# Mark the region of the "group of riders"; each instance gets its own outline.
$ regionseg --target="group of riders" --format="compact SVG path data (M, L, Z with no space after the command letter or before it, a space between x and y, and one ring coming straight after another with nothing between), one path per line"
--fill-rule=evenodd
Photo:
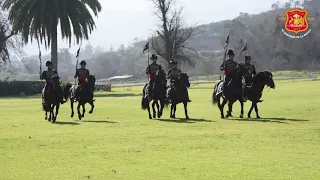
M223 85L223 94L225 94L227 87L227 86L234 77L236 73L236 71L239 65L238 63L234 61L234 59L235 55L233 50L231 49L229 50L228 50L227 54L229 58L225 61L224 61L220 67L220 70L225 72L224 73L225 77ZM251 65L251 56L247 55L245 57L245 62L244 66L248 71L248 75L244 77L244 80L243 87L252 85L253 81L253 77L257 74L255 67L252 63ZM242 98L244 102L246 102L246 98L243 95L243 90L242 93ZM259 100L259 102L262 102L262 100Z
M224 72L225 77L223 85L223 93L224 95L226 90L227 86L233 78L236 72L237 66L238 68L238 63L233 60L235 56L234 51L230 49L226 54L229 58L225 61L224 61L220 67L220 70ZM156 63L158 58L156 54L152 54L150 58L152 62L146 69L146 73L149 77L148 93L146 93L146 98L152 99L152 93L154 86L156 77L159 71L163 70L161 65ZM178 68L176 59L171 59L170 64L171 68L168 70L167 77L170 81L169 87L167 91L166 97L170 102L171 96L171 89L174 88L176 81L180 80L181 70ZM52 82L51 77L58 76L57 72L53 68L53 64L50 60L46 62L47 70L42 72L41 80L45 80L45 85L43 91L43 103L45 103L46 95L49 87ZM80 68L76 70L74 78L78 78L78 86L82 86L86 81L87 78L90 74L88 69L86 69L86 61L80 61ZM247 55L245 57L245 62L244 66L246 67L249 72L249 75L245 77L245 85L250 86L253 81L253 77L256 73L255 66L251 64L251 57ZM63 92L59 83L58 85L58 91L61 103L62 104L66 102L64 99ZM190 100L187 91L188 102L192 102ZM78 87L75 96L80 91ZM243 96L244 103L246 100Z
M52 84L52 77L59 77L57 71L56 72L53 68L53 64L51 61L47 61L46 64L47 70L43 71L41 76L40 78L41 80L45 80L45 85L42 92L43 98L42 96L43 102L44 103L48 102L47 101L48 94L50 90L49 88ZM76 72L74 78L78 78L78 86L80 86L80 88L77 88L76 90L75 97L77 97L82 85L86 83L87 82L87 78L90 74L88 69L86 69L86 60L85 62L84 60L80 62L80 68L76 70ZM63 91L60 85L60 83L58 83L57 86L57 91L59 95L61 104L63 104L67 101L64 98Z
M156 63L158 58L156 54L152 54L153 55L149 58L152 62L151 64L147 66L146 71L146 73L149 77L148 89L148 93L146 93L145 98L152 99L153 95L153 89L155 85L156 75L157 77L158 72L163 70L161 65ZM166 96L168 101L170 101L171 97L171 91L173 87L174 89L175 83L179 81L181 76L181 71L177 66L177 62L174 58L170 62L170 66L172 67L168 70L167 77L170 81L169 88L168 87ZM186 91L187 97L187 101L190 102L191 102L188 95L188 91Z
M233 60L235 56L234 52L231 48L230 50L228 50L227 54L229 58L220 66L220 70L225 72L224 73L225 77L223 85L223 93L224 95L227 88L227 86L233 78L235 76L237 67L238 67L238 63ZM152 91L154 86L155 80L158 71L162 70L162 69L161 65L157 64L157 56L153 53L150 59L151 61L152 59L152 64L151 64L147 67L146 72L149 76L149 83L148 94L146 94L146 98L152 99ZM180 77L181 71L177 66L177 61L173 59L169 62L171 67L169 70L167 74L167 78L170 79L170 84L167 93L167 99L170 100L171 98L170 92L173 87L175 83ZM249 74L249 75L245 77L245 80L244 85L249 86L253 83L253 76L257 75L256 74L256 71L255 66L251 64L251 56L247 55L245 57L245 62L244 67L248 70ZM191 102L191 101L188 95L188 101ZM243 97L242 96L244 102L247 100ZM242 95L243 96L243 92Z

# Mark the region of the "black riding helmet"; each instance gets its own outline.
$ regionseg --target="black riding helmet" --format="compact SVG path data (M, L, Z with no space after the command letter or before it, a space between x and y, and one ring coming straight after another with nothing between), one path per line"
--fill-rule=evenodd
M47 61L46 63L46 67L50 66L48 65L52 65L54 64L50 61Z
M234 55L234 51L230 49L227 54L228 55Z
M80 63L80 65L86 65L86 61L82 60Z
M150 60L152 60L157 59L157 58L156 54L152 54L152 57L151 55Z

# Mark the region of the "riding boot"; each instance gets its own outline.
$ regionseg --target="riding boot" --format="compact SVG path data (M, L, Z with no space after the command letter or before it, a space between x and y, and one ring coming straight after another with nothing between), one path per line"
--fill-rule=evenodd
M246 102L246 98L244 96L244 88L242 88L242 93L241 91L242 97L243 102Z

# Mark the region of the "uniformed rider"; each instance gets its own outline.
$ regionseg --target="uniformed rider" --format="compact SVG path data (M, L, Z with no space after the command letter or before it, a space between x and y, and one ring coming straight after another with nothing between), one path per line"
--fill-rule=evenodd
M151 98L152 93L151 91L153 90L155 81L157 74L161 69L162 71L162 69L161 65L157 64L157 58L159 58L155 55L157 54L152 54L152 57L151 55L150 59L152 62L146 69L145 73L149 76L148 89L148 94L146 94L146 98Z
M220 70L223 71L225 76L223 86L223 93L225 96L225 91L228 84L234 76L236 71L237 65L238 65L234 60L234 51L230 49L227 54L229 57L229 59L224 62L220 67Z
M255 66L251 64L251 57L247 55L246 57L245 55L245 62L244 66L248 69L249 73L249 75L245 77L245 83L247 86L251 85L253 81L253 77L256 75L256 71Z
M74 78L78 78L78 85L82 85L86 80L86 79L90 74L88 69L86 69L86 61L82 60L80 63L81 68L80 66L80 68L76 70L76 74L75 74Z
M173 60L170 61L171 69L170 68L167 74L167 79L170 79L170 86L167 91L167 99L171 100L171 90L173 87L175 82L180 79L181 70L179 69L178 69L177 65L177 61L173 59ZM186 92L187 94L188 102L192 102L191 101L189 98L188 91Z
M43 90L43 94L47 92L49 86L52 82L51 81L51 77L56 76L58 76L57 72L53 69L53 63L51 61L47 61L46 64L47 68L48 68L47 70L42 72L42 74L40 78L41 80L45 80L45 85ZM66 101L63 100L63 96L62 89L59 83L58 87L59 86L58 90L60 95L61 100L61 104L65 103Z

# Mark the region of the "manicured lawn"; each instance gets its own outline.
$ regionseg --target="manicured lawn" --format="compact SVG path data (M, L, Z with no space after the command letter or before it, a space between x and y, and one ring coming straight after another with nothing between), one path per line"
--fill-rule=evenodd
M134 88L129 91L120 88L114 92L96 94L96 108L93 115L86 114L83 121L78 121L76 117L71 120L69 103L62 106L55 125L44 120L44 113L41 109L41 97L21 98L6 98L0 99L0 179L6 180L19 179L27 180L62 179L160 179L211 179L320 179L320 97L319 93L320 81L276 81L276 89L265 89L263 97L264 102L259 104L261 120L238 118L240 109L239 102L235 104L233 114L235 118L226 120L220 119L220 115L217 107L212 106L211 101L212 85L200 86L194 86L189 90L192 101L189 106L190 121L169 119L169 111L166 110L161 120L148 120L147 111L140 110L141 88ZM183 106L179 104L177 116L184 118ZM249 101L245 106L245 113L249 108Z

